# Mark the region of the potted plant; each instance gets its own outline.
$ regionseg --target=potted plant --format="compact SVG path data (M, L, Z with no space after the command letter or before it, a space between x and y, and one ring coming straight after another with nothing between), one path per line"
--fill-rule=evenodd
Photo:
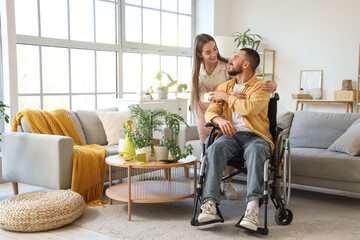
M251 48L253 44L256 39L257 38L261 40L262 40L262 37L258 34L248 33L250 32L250 28L246 30L246 31L242 33L238 32L235 32L231 35L234 37L234 41L237 45L238 48L245 47L249 47Z
M168 73L161 71L160 71L156 74L155 79L157 79L159 81L159 85L157 88L158 99L167 99L168 92L168 88L176 84L178 80L174 80ZM165 75L169 83L165 84L164 79Z
M165 119L165 125L167 126L170 131L170 137L169 135L167 139L165 136L162 139L162 145L167 147L168 150L173 158L173 161L176 162L181 159L186 157L191 154L192 154L193 147L191 145L185 146L185 153L181 153L181 150L179 146L175 141L175 136L179 135L180 127L180 122L184 123L187 127L189 127L188 125L180 115L171 113L167 111L166 110Z
M8 106L3 103L3 101L0 101L0 120L3 117L6 123L9 123L9 116L5 113L5 109L10 107L8 107ZM1 142L1 137L0 140ZM0 134L1 136L1 132Z
M126 125L127 124L123 124L123 130L129 138L132 144L134 145L136 153L136 156L138 160L148 161L150 159L151 153L151 147L152 145L150 139L148 135L144 134L142 130L138 128L135 128L135 131L129 130ZM139 160L138 155L145 153L145 159L140 159Z
M161 142L160 141L159 139L155 139L154 140L153 135L155 131L161 131L162 122L161 119L165 114L166 110L156 108L154 109L150 109L146 110L141 108L139 104L133 104L128 107L131 113L131 117L130 118L135 121L137 129L141 129L143 135L150 139L151 139L152 146L153 145L157 145Z
M178 144L172 139L166 139L164 136L162 140L162 145L166 146L167 151L167 155L169 151L174 161L174 162L178 162L180 159L185 158L189 155L193 154L192 153L193 148L191 144L188 145L184 147L185 151L185 153L182 153L180 148ZM155 155L156 157L156 154Z

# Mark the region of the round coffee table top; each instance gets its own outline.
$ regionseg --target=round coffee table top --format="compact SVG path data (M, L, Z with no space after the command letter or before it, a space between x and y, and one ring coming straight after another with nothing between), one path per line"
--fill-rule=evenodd
M122 167L127 168L131 165L131 168L168 168L184 166L193 165L196 160L185 162L186 163L181 162L173 163L174 162L160 161L156 161L152 156L148 162L142 162L134 160L125 160L123 156L119 155L114 155L107 157L105 160L107 164L114 166Z

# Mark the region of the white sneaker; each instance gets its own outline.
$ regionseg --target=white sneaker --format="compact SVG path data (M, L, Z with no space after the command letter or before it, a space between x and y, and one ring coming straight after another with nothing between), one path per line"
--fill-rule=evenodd
M248 229L255 231L258 229L258 225L259 223L258 218L258 214L255 209L251 208L245 211L245 215L241 222L240 221L240 226L241 226Z
M225 198L229 200L237 200L237 194L234 188L231 184L232 183L224 183L223 191L224 193Z
M200 223L207 222L219 219L216 208L216 204L214 201L210 200L208 200L200 207L201 211L201 212L198 217L198 222Z

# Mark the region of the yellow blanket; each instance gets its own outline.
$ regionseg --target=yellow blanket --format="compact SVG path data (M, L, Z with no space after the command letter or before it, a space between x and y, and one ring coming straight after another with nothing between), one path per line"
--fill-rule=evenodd
M65 109L58 109L50 112L37 110L24 109L16 114L11 127L11 131L16 132L22 116L24 116L28 125L32 133L47 134L68 136L74 139L74 150L72 158L73 162L72 181L71 190L78 192L84 199L87 205L102 205L101 198L105 179L106 169L106 165L105 160L106 156L105 149L98 145L82 145L82 141L70 116Z

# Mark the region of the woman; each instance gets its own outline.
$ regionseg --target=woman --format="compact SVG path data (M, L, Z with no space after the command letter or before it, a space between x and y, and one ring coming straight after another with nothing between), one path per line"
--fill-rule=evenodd
M208 93L216 90L216 87L221 83L229 80L228 69L228 60L222 57L219 52L215 41L213 37L207 34L201 34L196 37L194 44L194 46L192 76L191 104L191 109L195 114L201 145L204 143L210 132L211 128L204 127L205 121L204 117L206 110L210 104L207 100ZM231 179L226 179L223 188L226 199L237 200L237 195L234 188L230 185ZM272 81L266 81L261 86L262 90L271 92L276 90L276 83ZM231 167L227 167L224 173L229 174L235 170ZM233 94L241 99L247 97L239 92Z

